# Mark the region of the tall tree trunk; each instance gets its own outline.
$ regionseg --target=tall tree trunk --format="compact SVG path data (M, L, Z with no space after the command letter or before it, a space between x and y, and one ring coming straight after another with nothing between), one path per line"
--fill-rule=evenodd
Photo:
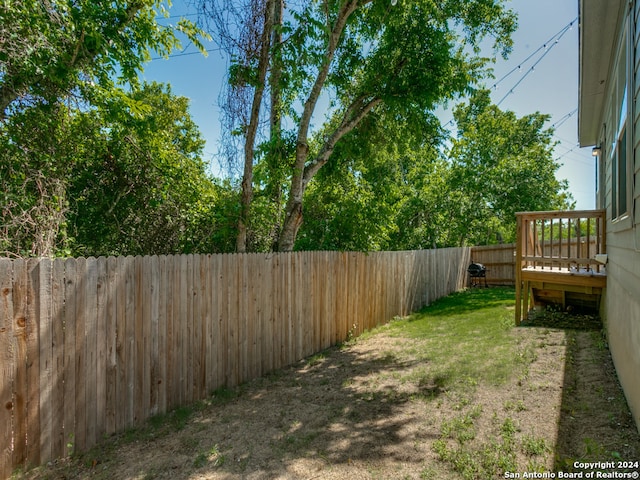
M358 0L350 0L343 4L333 25L332 26L328 15L327 19L329 35L324 61L319 70L313 86L305 103L298 129L295 163L285 213L284 223L277 242L279 251L292 251L298 231L302 223L302 200L305 188L304 175L305 166L309 153L308 136L311 119L316 107L319 98L328 76L331 64L339 44L340 39L349 17L358 7Z
M282 209L282 181L280 172L282 162L286 160L282 136L282 93L281 89L282 69L282 64L278 50L282 42L282 32L280 28L284 14L284 0L276 0L272 41L273 53L269 80L270 90L270 150L267 165L270 170L268 177L270 183L269 187L270 199L276 210L271 232L272 243L272 250L277 247L275 240L281 227Z
M322 166L327 163L339 140L354 129L370 111L383 101L378 98L358 98L346 109L341 123L334 132L327 140L320 151L310 163L300 171L299 178L295 178L299 173L294 171L294 178L287 205L285 221L279 238L278 247L279 251L289 251L293 250L298 231L303 222L303 197L306 187ZM302 148L299 143L296 155L301 157L298 160L304 165L308 157L308 147Z
M258 68L258 83L255 88L249 121L245 140L243 178L241 188L241 209L238 221L236 243L236 252L243 253L247 251L247 237L248 223L253 195L253 168L255 141L259 124L260 109L264 92L267 73L269 67L271 40L275 10L276 0L266 0L264 25L261 37L261 44Z

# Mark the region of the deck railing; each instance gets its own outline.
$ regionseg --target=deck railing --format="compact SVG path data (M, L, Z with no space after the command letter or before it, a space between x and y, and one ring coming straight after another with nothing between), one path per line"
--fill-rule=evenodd
M600 285L606 277L606 259L600 256L606 254L606 219L604 210L584 210L578 211L517 212L516 273L516 322L518 323L529 299L529 281L545 279L561 285Z

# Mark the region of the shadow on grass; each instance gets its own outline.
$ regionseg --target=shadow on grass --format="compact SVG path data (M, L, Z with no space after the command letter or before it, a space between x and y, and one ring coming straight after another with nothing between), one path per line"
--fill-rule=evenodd
M618 381L606 340L601 319L594 312L573 314L548 308L544 311L531 313L528 319L521 324L521 328L533 327L564 330L566 343L563 386L555 454L555 470L566 472L585 472L577 467L575 462L614 462L625 459L640 460L640 440L621 387ZM604 471L611 472L612 468Z
M434 352L416 358L394 350L384 351L374 344L365 349L333 348L235 389L218 389L204 407L191 413L189 424L169 424L163 442L149 443L160 436L157 428L138 436L111 457L105 449L90 452L71 467L81 470L78 477L69 474L67 478L85 478L104 471L104 478L114 478L111 469L128 462L140 462L135 471L124 472L128 478L193 478L303 478L297 468L305 467L309 478L331 478L331 468L343 473L357 463L368 470L369 478L393 478L377 473L388 462L406 469L402 473L422 471L421 478L451 478L447 465L439 464L428 445L440 439L442 419L434 418L416 428L416 416L427 402L453 403L456 399L447 388L463 368L441 362ZM555 455L557 470L570 471L574 461L608 461L617 458L631 460L639 458L640 443L622 395L596 318L577 319L558 314L534 318L521 328L539 327L565 330L567 342L562 400ZM514 289L491 288L466 291L437 301L421 313L447 318L448 324L457 323L471 329L470 313L496 306L504 306L514 299ZM479 374L495 368L491 363L481 363L471 356L470 362ZM407 320L403 330L419 329L418 315ZM416 345L405 335L396 342L407 350ZM477 343L479 335L488 333L469 331L467 336ZM401 377L406 380L410 369L412 377L404 383L384 380ZM95 462L98 468L88 469L82 465ZM454 344L469 340L456 335ZM453 316L464 317L458 322L450 321ZM454 362L463 362L463 355L458 355ZM472 352L480 348L465 348Z

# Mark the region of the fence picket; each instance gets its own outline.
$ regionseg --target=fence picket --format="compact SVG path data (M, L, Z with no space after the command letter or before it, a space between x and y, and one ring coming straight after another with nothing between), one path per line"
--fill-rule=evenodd
M420 306L465 285L470 248L433 251L361 253L331 252L298 252L289 254L205 255L14 260L0 259L0 402L0 424L10 426L0 432L0 479L21 465L32 465L89 448L105 435L137 425L150 416L201 399L220 386L231 386L293 362ZM473 259L486 258L476 250Z
M158 258L158 288L157 294L158 298L157 313L157 353L158 361L154 379L157 396L157 411L154 413L165 413L167 410L167 377L167 310L166 303L162 304L162 296L167 294L170 289L167 283L167 257L163 255Z
M140 425L142 421L142 416L144 405L144 387L143 383L144 371L144 361L143 357L144 349L144 342L143 319L144 308L142 302L144 294L144 286L145 280L143 275L142 262L142 257L136 256L133 260L133 308L132 327L133 349L130 361L133 368L131 381L133 392L133 425Z
M98 267L96 258L90 257L86 259L85 286L84 320L86 325L84 335L86 344L84 377L85 389L86 427L86 448L92 447L97 442L97 391L98 377L101 373L97 371L97 317L98 297L97 293L98 289Z
M26 375L27 385L26 408L26 455L27 463L36 465L40 464L40 451L39 447L40 431L39 390L40 371L38 327L39 303L39 260L30 258L27 262L27 280L26 284L27 294L26 341Z
M106 337L104 342L106 350L105 355L106 380L105 393L106 410L105 415L105 434L113 434L116 430L116 412L119 407L117 400L117 392L116 388L117 382L117 317L118 294L117 259L111 256L106 259L106 282L105 286L106 304L105 308L106 324L106 328L105 333Z
M60 458L64 453L64 421L62 413L64 409L64 322L65 268L63 259L55 259L52 266L51 299L52 341L52 379L50 403L52 414L51 424L52 434L51 454L52 458Z
M76 395L76 354L77 350L76 341L76 294L77 290L76 259L71 258L64 261L64 295L65 299L64 316L64 356L63 365L64 371L63 386L64 409L62 414L64 427L64 441L63 456L70 456L74 450L76 431L76 407L75 403Z
M149 279L149 312L145 319L145 324L149 324L148 333L149 339L146 344L149 348L148 353L145 353L145 358L149 358L147 376L149 384L149 396L148 411L147 415L157 415L159 406L158 398L159 396L158 390L159 370L160 357L159 359L159 336L160 284L159 259L157 256L151 256L149 260L147 275Z
M191 300L191 310L189 314L189 324L190 330L188 335L189 341L190 356L189 379L189 402L193 402L198 398L199 392L199 386L198 382L200 367L200 343L199 320L200 313L199 309L200 305L200 299L199 266L199 255L189 255L190 264L189 279L191 286L190 290Z
M0 428L0 478L10 477L13 465L12 461L13 451L12 440L14 430L13 417L14 401L13 394L16 368L15 347L13 339L14 333L13 325L14 321L12 289L13 280L12 263L9 259L0 259L0 388L0 425L4 425L4 428Z
M107 402L107 309L107 259L103 257L96 258L96 308L95 312L96 322L96 357L95 362L96 368L94 373L96 384L96 397L95 402L96 418L95 433L97 442L104 437L106 430Z
M176 348L176 323L175 319L177 306L178 293L176 289L176 276L175 272L178 256L167 256L165 260L166 280L167 288L165 292L166 306L166 368L165 381L166 411L173 409L176 405L176 368L178 352Z
M150 411L151 397L151 365L152 359L151 340L152 306L153 288L154 280L152 270L153 257L146 256L141 258L140 263L141 273L137 280L141 283L140 288L141 296L138 300L138 303L141 307L142 311L138 319L142 324L136 328L139 328L142 334L142 349L139 353L139 372L140 376L137 384L142 387L141 396L141 404L139 410L138 423L142 423L143 420L148 417Z

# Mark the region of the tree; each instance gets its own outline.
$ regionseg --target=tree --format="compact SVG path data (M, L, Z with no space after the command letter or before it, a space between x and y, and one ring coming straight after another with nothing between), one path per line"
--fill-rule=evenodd
M202 49L199 38L202 33L186 20L181 20L174 26L161 26L156 19L158 14L169 15L160 0L147 0L98 2L91 0L37 2L30 0L14 0L0 3L0 121L4 121L8 115L28 105L42 101L50 104L71 94L81 94L86 101L88 96L104 94L113 88L115 82L137 85L137 76L144 63L150 59L150 50L165 56L180 45L175 31L181 32Z
M515 212L522 211L565 209L570 206L570 196L567 192L567 182L556 179L556 173L560 165L553 158L553 130L543 128L550 116L536 113L517 118L512 111L502 111L491 102L488 90L482 90L475 93L466 104L459 105L454 112L458 130L457 138L453 139L449 155L451 162L451 173L450 182L453 190L461 192L457 202L456 217L465 220L458 227L457 244L473 243L478 244L490 243L491 236L498 234L504 239L513 239L515 234Z
M566 182L554 178L559 165L553 159L552 130L543 128L548 116L536 113L520 118L491 104L488 92L478 91L456 109L459 131L448 150L443 147L445 139L434 118L430 127L412 128L416 124L429 125L428 120L403 123L393 116L381 116L377 111L365 119L335 150L331 161L316 177L305 193L305 219L295 248L316 249L394 250L432 248L513 241L515 237L515 212L526 210L547 210L570 207Z
M444 140L437 118L430 114L403 120L382 108L368 116L341 142L336 146L331 160L316 176L305 192L305 220L296 241L296 249L378 250L385 249L395 249L400 243L394 240L409 234L411 223L405 224L398 221L399 212L404 204L415 198L417 189L440 156L438 147Z
M68 191L70 206L69 229L74 241L74 252L84 255L168 254L190 251L202 240L192 232L202 216L208 216L208 211L216 206L217 196L214 185L205 173L205 165L201 158L204 142L188 111L188 99L174 96L169 86L153 83L143 85L141 89L128 95L129 98L115 97L105 107L88 112L76 112L75 123L85 125L87 155L76 162ZM128 105L134 101L144 112L132 115Z
M286 168L287 193L282 226L277 237L277 248L284 251L292 249L303 220L303 199L307 186L324 165L328 163L338 143L374 111L384 109L402 118L434 109L437 104L464 92L485 73L486 58L480 57L478 46L481 39L490 34L495 40L495 46L505 54L510 49L510 35L515 27L514 15L502 6L502 0L447 0L436 3L427 0L401 1L395 6L383 0L324 0L288 4L281 29L284 34L281 43L271 45L269 64L273 67L277 58L281 111L288 113L288 124L293 125L294 149L290 157L287 149L277 162L281 168ZM328 120L318 131L323 131L321 140L312 144L312 120L317 119L319 101L325 95L331 97ZM270 149L282 148L280 144L271 137ZM256 78L256 67L247 69Z
M201 48L198 37L201 33L191 22L180 20L175 26L160 26L156 20L158 13L168 15L161 2L156 0L115 1L109 2L50 0L46 2L27 0L15 0L0 3L0 126L3 162L0 166L2 190L1 201L2 216L1 247L19 255L51 255L68 245L66 214L70 208L67 193L71 171L94 153L101 152L103 138L89 119L91 115L116 103L125 104L129 116L144 114L145 106L119 87L126 84L135 92L139 86L137 75L153 49L164 56L180 44L175 32L180 31Z
M229 164L234 165L237 152L237 138L242 137L242 162L241 205L237 225L236 252L246 252L249 242L252 204L254 195L254 167L257 138L259 134L264 95L267 88L267 73L271 71L268 82L270 94L269 115L269 138L273 145L281 145L281 108L280 89L281 67L275 46L282 42L282 19L285 0L245 0L234 2L223 0L195 0L195 4L203 14L201 19L215 30L217 42L231 58L226 95L222 104L223 122L227 130L223 134L223 144ZM270 165L273 155L269 155L266 164Z
M69 108L55 103L50 109L30 108L15 114L0 127L3 133L0 148L0 179L3 226L0 235L0 249L18 256L69 255L110 255L180 253L198 251L229 251L230 230L227 224L229 218L233 218L237 200L236 191L231 185L213 181L207 174L201 156L204 142L188 111L188 99L172 95L169 87L155 83L143 86L135 92L112 97L104 104L89 110ZM132 114L130 105L136 105L137 113Z
M0 233L0 251L2 255L31 256L48 256L64 249L68 242L66 216L68 209L66 191L78 148L82 148L82 144L71 140L76 134L81 139L85 132L72 125L68 108L59 104L51 104L14 113L10 120L0 123Z

